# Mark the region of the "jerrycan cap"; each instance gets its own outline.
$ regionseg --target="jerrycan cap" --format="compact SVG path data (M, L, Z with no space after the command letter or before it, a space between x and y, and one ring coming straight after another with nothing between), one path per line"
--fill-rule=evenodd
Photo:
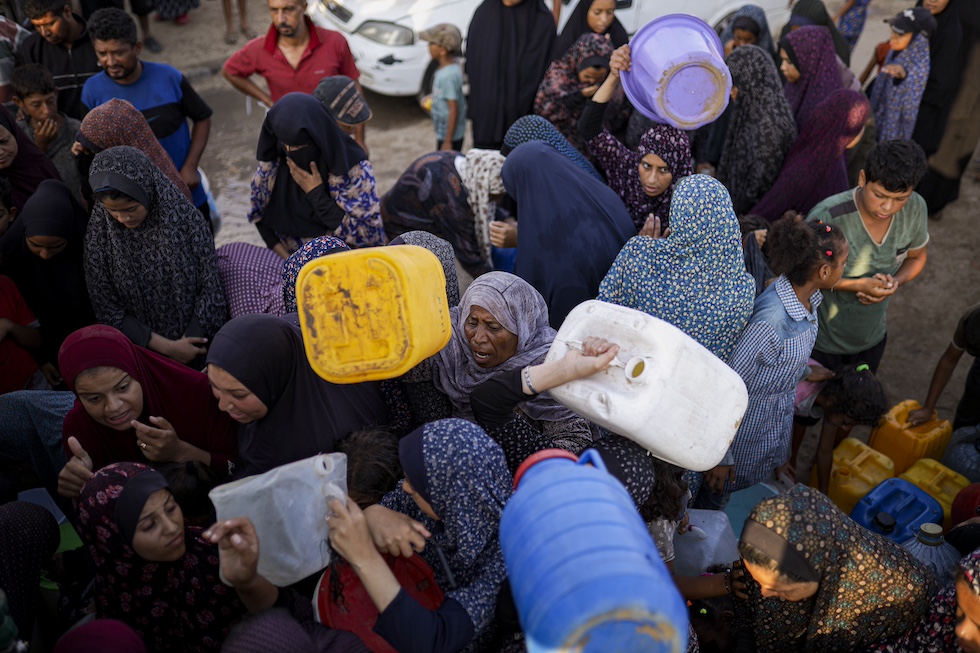
M893 532L896 525L896 520L890 513L883 511L879 511L875 516L873 520L873 524L882 530L886 534Z
M943 530L940 525L933 523L924 523L920 525L919 531L916 536L919 541L925 544L933 546L939 546L945 541L942 534Z
M531 467L542 461L552 459L566 459L574 462L578 462L579 458L573 454L565 450L552 448L539 451L526 458L520 465L514 475L514 490L516 491L523 476Z

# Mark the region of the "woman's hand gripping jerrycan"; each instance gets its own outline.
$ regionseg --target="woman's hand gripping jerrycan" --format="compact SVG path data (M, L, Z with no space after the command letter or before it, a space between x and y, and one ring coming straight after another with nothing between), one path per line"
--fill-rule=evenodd
M591 335L601 336L621 347L618 356L607 370L551 389L550 393L557 401L597 424L638 443L657 457L685 469L700 471L712 469L722 460L734 437L747 407L747 391L740 376L712 353L673 325L640 311L596 300L589 300L575 307L564 320L545 361L561 360L571 348L580 348L582 339Z
M588 449L580 459L562 450L543 450L525 460L515 475L515 492L503 511L500 526L500 541L516 606L527 638L528 653L574 652L579 653L682 653L686 650L689 630L687 608L627 491L606 469L597 451Z

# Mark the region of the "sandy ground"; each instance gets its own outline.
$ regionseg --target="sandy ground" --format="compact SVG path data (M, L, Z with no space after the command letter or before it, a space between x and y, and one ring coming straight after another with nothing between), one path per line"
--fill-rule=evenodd
M930 222L929 260L924 272L915 282L900 290L890 304L889 342L879 374L892 404L908 398L924 399L935 362L949 341L958 316L967 307L980 300L980 255L976 222L980 209L980 184L973 179L978 169L974 164L965 176L960 201L946 209L941 222ZM255 166L254 146L264 112L258 107L248 116L245 100L216 73L225 59L240 46L226 46L220 1L202 0L202 7L191 14L191 23L185 27L154 22L152 29L166 49L152 58L178 66L192 78L195 86L215 109L211 136L202 166L210 178L225 223L216 243L242 241L261 244L256 230L243 219L248 205L248 183ZM366 96L375 114L367 133L380 193L388 189L412 160L432 149L431 123L411 98L389 98L370 93ZM852 67L858 74L870 58L875 43L887 39L888 27L883 21L912 3L898 0L881 0L871 4L866 30L854 54ZM941 416L951 418L970 362L963 361L937 406ZM263 0L249 0L251 26L261 34L269 25ZM829 0L829 10L834 11L840 3Z

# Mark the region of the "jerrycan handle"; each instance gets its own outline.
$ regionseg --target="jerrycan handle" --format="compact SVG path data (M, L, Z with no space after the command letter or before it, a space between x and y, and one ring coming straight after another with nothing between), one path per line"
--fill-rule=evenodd
M608 473L606 466L599 453L594 448L589 448L581 454L578 460L578 465L590 465L598 469L603 472Z
M514 475L514 491L517 491L520 482L527 471L536 464L543 461L553 459L565 459L577 463L579 462L579 458L567 451L560 449L552 448L539 451L526 458L519 466Z

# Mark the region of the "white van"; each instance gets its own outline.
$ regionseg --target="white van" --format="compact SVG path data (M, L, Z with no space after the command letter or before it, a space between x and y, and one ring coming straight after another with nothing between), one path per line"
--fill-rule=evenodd
M429 54L427 44L419 40L418 32L439 23L449 23L459 27L464 39L472 16L482 0L308 0L308 12L313 22L322 27L341 31L347 39L361 74L360 81L363 86L380 94L392 96L416 96L431 86L431 77L436 67ZM687 0L683 3L663 0L617 0L616 16L630 35L652 19L672 13L687 13L701 18L720 31L730 17L747 0ZM771 28L781 26L788 18L790 11L787 0L750 0L765 10ZM559 33L579 0L563 0Z

